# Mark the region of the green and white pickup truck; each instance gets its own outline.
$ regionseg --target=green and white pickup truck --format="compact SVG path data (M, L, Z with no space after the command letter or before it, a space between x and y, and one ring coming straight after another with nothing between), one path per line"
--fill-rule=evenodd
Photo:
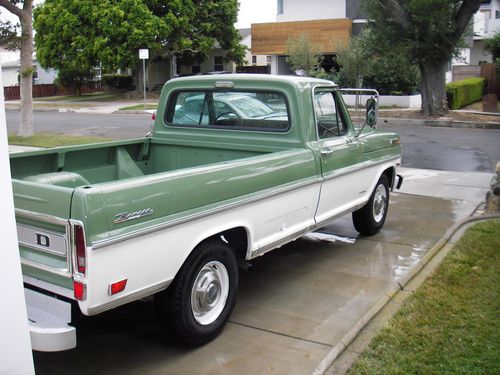
M72 304L85 315L94 315L138 299L153 296L161 320L167 323L170 331L189 344L200 345L214 338L221 332L233 309L237 292L239 267L249 261L321 227L339 216L352 213L355 228L362 234L371 235L383 226L387 214L390 190L400 186L402 178L395 173L401 157L400 137L396 134L378 131L369 126L355 128L336 85L329 81L309 78L251 75L220 75L172 79L163 88L152 134L144 138L11 154L11 165L19 245L34 349L51 351L67 349L76 346L76 330L70 325ZM367 116L368 125L373 123L376 108L369 102Z

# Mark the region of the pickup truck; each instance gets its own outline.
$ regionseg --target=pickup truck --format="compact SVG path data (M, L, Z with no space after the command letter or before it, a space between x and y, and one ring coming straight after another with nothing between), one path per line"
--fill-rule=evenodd
M153 131L142 139L63 147L11 154L10 159L18 236L33 349L48 351L64 350L76 346L76 330L71 324L72 305L85 315L92 316L139 299L154 300L162 327L190 345L200 345L213 339L221 332L235 305L239 269L247 265L249 261L321 227L339 216L351 213L355 228L363 235L372 235L382 228L388 211L390 190L400 186L402 179L396 171L401 159L400 137L396 134L377 130L373 127L377 104L370 98L365 126L355 128L337 86L333 82L314 78L259 75L215 75L173 79L166 83L161 94Z

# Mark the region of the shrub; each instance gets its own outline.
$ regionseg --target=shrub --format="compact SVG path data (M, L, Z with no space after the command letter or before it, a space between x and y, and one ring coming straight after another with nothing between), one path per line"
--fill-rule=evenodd
M132 76L120 74L103 74L102 79L103 84L107 87L114 89L123 90L129 90L132 85Z
M466 105L476 102L481 99L484 91L485 83L485 78L468 78L462 80L450 83L446 85L446 92L448 104L449 108L453 110L462 108Z

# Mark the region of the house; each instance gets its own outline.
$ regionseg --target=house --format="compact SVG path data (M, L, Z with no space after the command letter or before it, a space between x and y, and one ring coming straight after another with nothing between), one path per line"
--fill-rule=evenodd
M351 36L359 33L366 21L360 10L361 0L309 0L306 5L301 0L277 0L277 11L276 22L251 24L251 36L252 54L259 55L270 55L271 74L289 74L290 70L286 61L288 39L291 37L296 38L306 33L311 41L321 47L325 63L330 65L324 66L325 70L329 70L333 67L332 59L340 48L348 44Z
M493 62L491 54L485 50L485 39L489 38L500 31L500 0L486 0L488 1L483 1L478 12L474 15L473 36L473 42L469 52L468 60L471 65L479 65L484 62Z
M149 91L157 89L161 89L165 82L172 78L179 76L195 75L200 74L207 74L217 72L235 72L235 66L232 62L228 62L224 60L226 53L217 42L210 52L208 58L202 62L187 62L183 61L176 56L168 55L161 56L151 60L146 60L146 86ZM135 78L136 87L143 88L143 76L142 65L139 65Z
M481 3L479 10L474 14L473 21L472 35L464 37L467 47L461 50L459 57L453 59L446 74L446 81L448 82L460 80L465 78L479 76L481 71L481 65L484 63L490 63L494 62L491 54L485 48L485 39L490 38L500 31L500 0L486 0Z
M20 64L19 51L7 51L2 49L0 52L0 56L2 63L2 78L4 87L19 85L19 78ZM33 75L33 84L53 84L57 76L57 72L55 70L51 69L46 70L42 68L36 58L34 56L33 61L34 72Z
M241 44L247 48L245 59L245 66L267 66L271 64L271 56L265 55L254 54L252 50L252 44L251 28L244 29L240 29L239 31L242 37Z

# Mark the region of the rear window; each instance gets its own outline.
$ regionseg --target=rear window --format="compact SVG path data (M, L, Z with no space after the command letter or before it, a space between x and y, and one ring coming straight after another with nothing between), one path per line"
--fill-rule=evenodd
M224 91L179 91L172 96L167 108L165 120L168 126L215 128L224 128L238 130L273 131L284 132L290 128L290 117L287 103L283 94L271 92L246 92Z

